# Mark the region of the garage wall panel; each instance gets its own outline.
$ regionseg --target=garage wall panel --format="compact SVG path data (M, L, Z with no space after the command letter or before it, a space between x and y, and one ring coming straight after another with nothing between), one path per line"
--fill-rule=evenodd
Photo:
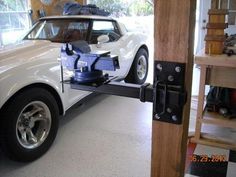
M39 0L30 0L31 4L31 8L33 11L33 19L36 20L39 18L39 10L44 10L44 12L45 12L47 16L54 15L60 15L59 12L61 11L61 7L62 8L64 3L70 1L68 0L52 0L52 3L49 5L45 5ZM86 2L86 0L75 0L81 4L85 4Z

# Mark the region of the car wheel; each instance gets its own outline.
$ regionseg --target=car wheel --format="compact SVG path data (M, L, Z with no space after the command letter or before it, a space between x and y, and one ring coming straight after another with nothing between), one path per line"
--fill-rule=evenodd
M14 160L26 162L32 161L38 158L44 154L49 148L53 142L56 136L58 128L58 122L59 112L57 104L55 99L50 92L44 89L40 88L32 88L23 91L15 96L6 106L2 111L1 116L1 144L3 149L10 158Z
M141 48L137 53L133 62L130 70L126 78L125 77L125 82L139 84L143 84L145 81L147 77L148 71L148 51L143 48Z

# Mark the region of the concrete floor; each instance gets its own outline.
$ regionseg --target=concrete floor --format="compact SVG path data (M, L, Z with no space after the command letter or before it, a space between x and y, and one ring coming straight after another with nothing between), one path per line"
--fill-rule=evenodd
M152 103L143 103L134 99L111 96L100 95L85 103L81 106L75 107L70 110L65 117L62 117L57 137L53 145L45 155L39 159L31 163L19 163L11 161L5 157L0 151L0 176L3 177L150 177L151 133L151 121Z

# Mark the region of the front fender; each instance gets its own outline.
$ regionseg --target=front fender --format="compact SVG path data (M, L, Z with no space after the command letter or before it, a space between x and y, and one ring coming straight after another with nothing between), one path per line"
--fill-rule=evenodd
M61 88L60 83L60 67L58 63L54 62L49 62L45 63L38 61L37 61L33 63L35 64L29 63L27 63L23 65L11 69L1 74L0 79L0 108L16 93L23 88L28 86L34 84L38 83L45 84L51 87L57 92L60 97L61 100L65 99L64 98ZM64 104L63 107L65 106Z

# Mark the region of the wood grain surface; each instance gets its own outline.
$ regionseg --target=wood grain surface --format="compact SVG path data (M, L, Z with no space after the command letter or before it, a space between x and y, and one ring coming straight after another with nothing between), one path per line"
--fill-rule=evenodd
M195 19L195 14L196 0L159 0L155 2L155 18L154 26L155 30L154 35L155 39L154 44L154 56L155 60L179 62L182 63L186 63L186 77L185 86L190 96L191 94L192 75L193 57L193 43ZM183 121L182 125L176 125L157 121L153 121L152 134L152 154L151 177L184 177L184 169L186 153L190 105L190 97L189 95L184 111Z

